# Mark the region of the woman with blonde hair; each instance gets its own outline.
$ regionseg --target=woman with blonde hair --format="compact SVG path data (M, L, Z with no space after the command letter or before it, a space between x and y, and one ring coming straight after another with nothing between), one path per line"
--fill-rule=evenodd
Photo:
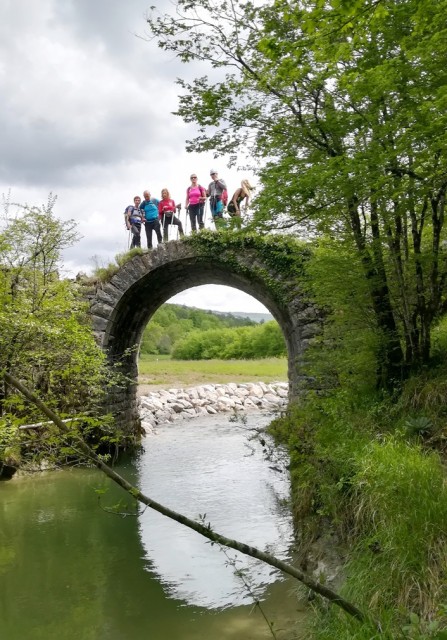
M170 198L170 194L168 188L163 188L161 192L161 199L158 204L158 210L159 216L163 230L163 241L168 242L168 230L169 226L176 225L181 239L184 235L183 227L179 218L174 215L176 210L180 212L181 205L176 205L174 201Z
M245 204L244 209L247 209L250 199L252 190L255 188L250 185L249 179L245 179L241 181L241 186L236 190L227 206L227 210L230 216L234 217L236 226L241 227L241 204L245 199Z

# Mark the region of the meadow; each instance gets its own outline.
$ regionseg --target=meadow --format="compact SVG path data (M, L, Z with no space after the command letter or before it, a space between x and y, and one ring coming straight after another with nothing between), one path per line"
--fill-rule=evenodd
M210 383L248 382L261 381L268 383L287 380L287 358L268 358L249 360L221 360L217 359L203 360L172 360L169 356L142 354L139 360L139 386L155 386L165 388L175 388L190 387Z

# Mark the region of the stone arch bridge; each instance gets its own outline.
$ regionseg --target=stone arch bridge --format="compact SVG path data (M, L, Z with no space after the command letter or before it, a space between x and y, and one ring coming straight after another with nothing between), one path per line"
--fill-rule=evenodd
M288 357L289 401L297 398L308 382L302 371L303 355L310 341L320 330L320 319L316 309L303 293L303 274L310 253L305 246L283 236L261 236L209 232L205 231L180 241L172 241L132 257L105 283L97 283L87 293L94 332L98 343L106 352L111 362L121 361L123 371L130 380L126 387L117 389L110 395L107 409L113 413L124 432L130 435L138 432L139 423L136 394L136 383L138 372L138 350L134 345L139 345L144 328L157 309L174 295L186 289L205 284L219 284L234 287L247 293L264 304L280 325L287 345Z

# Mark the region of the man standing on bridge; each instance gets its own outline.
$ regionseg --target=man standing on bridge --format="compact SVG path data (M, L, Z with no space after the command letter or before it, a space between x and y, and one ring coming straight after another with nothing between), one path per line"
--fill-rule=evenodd
M125 217L125 223L128 230L131 231L132 237L132 241L130 247L130 249L141 247L141 228L143 215L140 209L141 198L138 196L134 196L134 205L130 205L126 208L124 213Z
M154 231L157 237L158 243L162 244L162 238L158 210L159 199L151 198L151 193L146 189L143 194L144 195L144 199L139 208L144 212L145 223L145 227L148 249L152 249L152 237Z
M208 186L207 195L210 199L210 208L216 227L224 226L223 213L224 208L223 197L223 193L226 192L227 188L225 181L218 178L218 174L216 170L212 169L211 168L210 173L212 180Z

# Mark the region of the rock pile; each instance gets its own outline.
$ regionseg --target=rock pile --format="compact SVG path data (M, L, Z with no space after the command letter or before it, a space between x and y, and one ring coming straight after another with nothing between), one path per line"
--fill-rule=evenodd
M255 411L277 411L286 407L288 399L288 383L267 384L260 382L239 384L234 383L224 384L209 384L187 389L173 389L150 392L147 396L141 396L139 400L139 412L143 431L147 434L152 433L156 425L163 423L171 423L177 420L189 419L203 415L216 414L220 412L230 412L245 413Z

